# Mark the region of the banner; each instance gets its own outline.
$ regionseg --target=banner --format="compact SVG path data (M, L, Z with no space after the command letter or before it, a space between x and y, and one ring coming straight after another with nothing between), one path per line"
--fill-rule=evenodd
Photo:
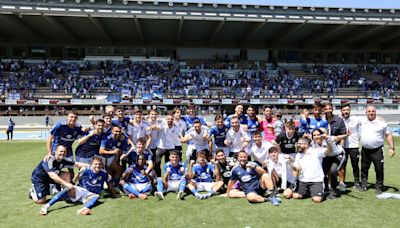
M232 104L232 99L222 99L221 103L224 104Z
M10 105L12 105L17 104L17 100L13 99L5 99L5 104Z
M332 104L341 104L341 99L332 99Z
M305 103L310 104L314 104L314 99L305 99Z
M132 102L132 104L137 105L142 105L143 103L143 99L133 99Z
M286 99L278 99L278 104L288 104L288 100Z
M193 99L192 102L193 100L193 104L203 104L203 99Z
M72 105L78 105L82 104L81 99L71 99L70 101Z
M367 104L367 99L358 99L358 104Z
M261 104L261 100L259 99L250 99L250 104Z
M173 99L163 99L163 104L170 105L174 104L174 103Z

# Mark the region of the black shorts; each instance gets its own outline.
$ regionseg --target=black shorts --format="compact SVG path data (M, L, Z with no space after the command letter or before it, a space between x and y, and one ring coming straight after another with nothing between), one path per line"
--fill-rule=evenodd
M323 182L301 182L300 180L298 188L297 193L303 196L309 196L313 197L314 196L318 196L323 197Z
M296 189L296 185L295 183L291 183L287 181L286 187L288 188L286 189L291 189L293 191L297 190ZM276 187L280 187L282 184L282 180L280 177L277 183L276 182Z

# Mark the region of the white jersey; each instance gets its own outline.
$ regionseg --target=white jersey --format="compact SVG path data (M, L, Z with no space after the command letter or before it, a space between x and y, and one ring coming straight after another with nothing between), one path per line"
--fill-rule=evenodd
M159 141L158 148L163 149L175 149L175 144L174 140L176 140L177 136L176 138L177 134L179 137L179 129L173 124L171 128L165 123L161 125L159 131Z
M243 130L241 126L240 126L238 131L237 132L232 129L234 128L230 128L227 133L226 136L226 140L229 142L230 146L230 152L238 153L239 151L243 149L244 140L249 141L249 137L247 132Z
M295 160L294 165L300 168L299 181L304 182L323 182L324 176L324 174L322 166L322 160L325 156L326 148L308 148L307 152L306 153L302 153L297 155Z
M360 130L361 122L360 117L354 116L350 116L350 117L346 119L344 117L343 119L345 123L346 127L347 130L351 130L351 135L348 136L345 141L344 148L359 148L360 138Z
M258 146L255 142L249 145L249 146L246 151L248 155L250 155L253 159L261 164L268 159L269 155L269 149L274 146L273 145L271 142L265 141L264 140L261 142L261 146Z
M390 130L387 123L382 119L380 119L376 118L376 119L372 121L368 120L366 117L361 119L361 143L364 148L369 149L375 149L384 145L384 142L385 134L390 133Z
M188 130L186 134L190 136L192 138L191 141L192 146L193 144L193 149L195 149L198 151L208 149L208 128L205 126L201 126L201 130L200 133L197 133L193 127ZM207 137L204 137L205 136Z
M155 129L156 130L151 130L151 142L149 146L150 149L154 149L158 147L159 142L160 138L159 135L159 131ZM149 120L147 121L150 127L151 126L155 126L159 127L165 122L161 119L157 119L156 121L152 122Z
M182 137L183 136L187 128L187 125L185 121L181 119L178 121L174 121L174 123L177 127L179 129L179 133ZM175 146L182 146L182 142L181 144L179 137L178 140L176 142Z
M149 128L149 124L147 122L143 121L141 121L140 124L131 124L133 123L128 124L127 131L127 133L132 142L136 145L138 139L146 136L151 134L151 133L148 128Z

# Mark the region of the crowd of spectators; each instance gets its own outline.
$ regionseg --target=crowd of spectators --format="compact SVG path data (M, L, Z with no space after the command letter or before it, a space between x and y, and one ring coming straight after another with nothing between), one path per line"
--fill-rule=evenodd
M236 64L230 65L228 69L209 69L206 64L202 64L194 66L182 66L169 62L128 62L120 63L105 61L95 64L85 61L78 63L68 63L60 61L45 61L41 63L26 63L20 59L9 62L0 62L0 95L7 97L11 95L18 94L20 98L33 98L38 88L46 88L50 93L71 94L77 97L88 94L121 94L125 96L141 98L146 94L162 97L163 95L174 98L196 96L207 98L229 97L236 98L280 97L285 98L294 96L299 97L303 95L326 95L335 97L342 88L357 88L357 91L374 98L391 97L399 87L399 80L398 69L394 67L390 68L380 66L362 65L351 68L346 68L341 66L321 65L303 65L304 72L316 77L303 77L296 75L287 69L279 67L263 67L255 63L247 68L240 67Z

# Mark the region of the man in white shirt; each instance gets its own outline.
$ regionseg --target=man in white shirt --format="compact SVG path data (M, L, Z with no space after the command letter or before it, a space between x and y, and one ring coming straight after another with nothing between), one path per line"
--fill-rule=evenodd
M247 132L243 130L239 123L239 120L237 116L232 116L231 119L231 127L228 131L226 136L225 143L226 146L230 147L230 150L229 157L237 157L237 154L247 146L250 140Z
M344 148L346 154L346 158L342 166L344 168L344 172L347 165L347 160L350 155L351 162L354 178L354 189L358 191L361 189L360 182L360 172L359 163L360 153L359 149L360 137L360 126L361 122L359 117L350 114L351 110L350 104L346 103L341 107L341 111L342 117L345 123L347 131L352 133L345 139ZM338 184L341 185L342 183Z
M143 121L143 117L142 110L138 108L134 110L134 117L129 123L127 127L128 143L133 146L134 148L139 138L146 138L146 143L145 148L149 148L149 146L151 142L151 133L150 128L149 130L150 125L147 121Z
M205 126L201 125L201 124L200 120L195 120L192 128L190 128L187 132L185 136L182 140L182 144L191 140L191 145L187 146L191 148L187 150L188 152L187 156L188 160L191 160L196 161L196 154L201 151L205 152L206 156L206 158L209 162L210 158L211 155L208 149L208 128Z
M179 128L181 136L182 135L183 135L187 128L187 124L186 123L182 118L181 112L182 113L181 109L177 108L176 107L173 111L174 120L174 124ZM182 143L179 141L177 141L175 145L175 149L179 152L180 156L180 159L182 159Z
M299 138L298 145L299 153L296 157L293 167L294 171L300 172L299 177L299 186L297 192L293 193L293 198L300 199L308 195L311 196L312 201L318 203L322 202L323 198L324 189L323 188L324 174L322 166L322 161L324 157L332 153L332 147L335 144L332 139L327 137L328 141L328 147L318 147L310 148L310 139L305 137Z
M175 150L175 144L174 140L178 139L177 138L177 134L179 137L179 130L177 126L173 123L173 116L171 115L167 115L166 119L166 123L164 123L160 126L155 126L151 128L154 129L158 129L159 131L159 143L157 148L156 157L156 161L155 170L158 177L162 176L161 175L161 162L164 155L165 155L165 162L166 164L169 160L169 152L173 150Z
M262 136L260 131L255 131L253 134L253 140L254 142L249 145L246 150L247 154L252 157L252 159L256 162L261 166L265 166L267 159L268 161L269 155L269 149L274 146L273 143L263 140Z
M395 155L395 150L393 137L387 124L384 119L376 116L376 108L373 106L368 106L366 110L367 119L362 119L361 126L361 143L362 147L361 154L361 178L362 182L361 187L362 192L367 190L368 177L368 173L371 163L375 163L374 164L376 175L376 194L381 194L383 185L384 177L384 158L383 154L384 138L386 137L387 141L389 145L389 156L392 157Z

